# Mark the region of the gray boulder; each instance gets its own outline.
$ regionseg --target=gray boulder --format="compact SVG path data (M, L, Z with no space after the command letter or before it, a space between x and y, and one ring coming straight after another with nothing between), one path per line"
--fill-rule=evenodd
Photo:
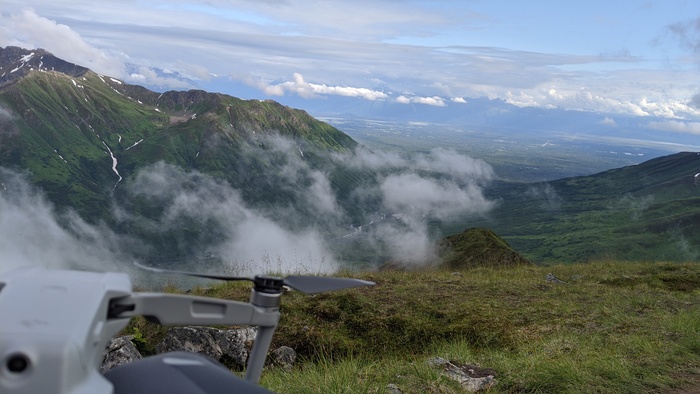
M156 353L163 353L173 351L188 351L202 354L221 362L232 368L245 368L251 345L254 340L256 329L250 328L227 330L222 330L209 327L197 326L187 326L185 327L174 327L169 330L164 338L156 347Z
M292 367L295 361L297 355L295 351L291 348L286 346L281 346L270 353L269 360L273 366L276 366L284 369L288 369Z
M495 371L470 364L459 364L439 357L435 357L426 362L432 367L438 368L442 370L443 374L453 380L457 381L465 391L472 392L478 392L486 390L496 384Z
M554 274L550 273L549 272L546 276L546 280L548 283L561 284L565 284L567 283L557 278Z
M132 335L112 338L108 344L103 354L103 361L99 371L103 373L117 366L131 362L142 358L142 356L131 341L133 337Z

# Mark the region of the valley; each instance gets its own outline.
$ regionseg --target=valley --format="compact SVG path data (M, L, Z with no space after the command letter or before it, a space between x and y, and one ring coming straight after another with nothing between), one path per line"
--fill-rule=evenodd
M534 182L547 181L574 176L590 175L614 168L637 164L650 159L681 151L700 151L700 145L691 145L673 142L611 137L570 131L541 130L536 133L527 133L515 127L487 128L482 125L475 126L419 122L401 122L386 120L348 119L336 117L319 117L365 145L377 149L409 153L414 152L425 152L435 148L449 148L485 161L493 166L499 179L512 182Z
M0 222L13 238L16 226L25 226L28 233L40 233L50 227L48 252L59 266L102 266L111 262L138 260L190 269L221 267L234 273L307 270L324 273L344 268L375 268L384 264L417 267L436 263L435 242L471 227L491 228L527 259L538 264L574 263L602 258L656 261L694 261L700 257L699 189L694 176L700 172L700 155L675 153L682 150L699 151L700 147L662 138L643 138L644 132L612 136L603 128L546 128L533 133L540 112L484 101L451 123L354 119L335 116L318 118L270 100L246 100L202 90L155 92L62 61L45 52L36 53L13 47L0 52L6 72L0 88L0 124L6 132L0 134L0 181L4 184L0 203L15 214L17 222ZM501 106L489 114L507 113L498 125L485 127L485 120L470 122L464 118L487 105ZM33 242L21 237L11 243L22 260L35 254ZM600 114L573 113L587 125L595 125ZM521 126L506 122L530 113L536 115ZM84 257L69 251L86 248Z
M432 221L430 227L434 234L451 235L470 227L492 228L527 258L539 264L552 264L582 262L607 258L631 261L697 261L700 257L700 213L699 209L700 185L696 176L700 169L700 156L694 153L674 153L673 149L685 148L698 152L700 146L674 144L657 141L607 138L602 136L544 132L537 137L504 130L470 131L451 125L323 118L362 143L375 149L414 154L436 148L449 147L467 155L483 160L493 166L495 174L493 182L483 188L487 198L496 203L492 210L482 215L457 215L450 220Z

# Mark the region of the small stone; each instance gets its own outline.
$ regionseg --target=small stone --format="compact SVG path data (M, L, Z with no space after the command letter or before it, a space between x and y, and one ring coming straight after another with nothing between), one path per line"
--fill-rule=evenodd
M142 358L142 356L131 341L134 336L131 335L127 336L117 337L110 340L103 354L103 361L100 368L100 372L103 373L117 366L131 362Z
M555 276L554 274L550 273L548 273L546 277L546 281L549 283L560 284L564 284L567 282L562 281Z
M280 367L284 369L288 369L292 367L295 361L296 357L296 352L291 348L286 346L282 346L274 350L271 354L271 360L273 364Z

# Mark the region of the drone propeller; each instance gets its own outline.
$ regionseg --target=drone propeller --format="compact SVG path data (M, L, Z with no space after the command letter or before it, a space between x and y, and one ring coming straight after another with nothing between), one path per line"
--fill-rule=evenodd
M208 274L204 274L192 272L175 270L165 269L147 266L136 262L132 263L138 267L142 269L158 273L164 273L173 274L184 275L203 278L230 281L249 281L254 282L254 278L244 277L239 277L220 275Z
M289 276L285 278L279 278L267 276L256 276L255 278L209 274L173 270L151 267L134 262L137 267L154 272L176 274L211 279L229 281L250 281L256 284L256 289L259 285L263 290L280 290L282 285L290 287L306 294L314 294L322 292L339 290L356 287L374 285L374 282L351 278L296 275Z

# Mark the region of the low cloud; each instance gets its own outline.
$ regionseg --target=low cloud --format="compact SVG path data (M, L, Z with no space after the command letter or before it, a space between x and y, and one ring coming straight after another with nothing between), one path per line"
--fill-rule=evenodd
M21 266L36 266L48 268L81 269L100 271L111 270L122 271L129 270L130 259L123 249L134 251L140 249L137 242L116 234L105 226L88 224L72 211L59 214L41 191L31 186L25 176L0 167L0 272Z
M139 241L115 232L106 226L87 223L73 212L57 213L39 190L31 187L25 177L0 169L0 252L2 269L31 264L63 268L76 267L100 270L131 271L131 261L157 262L161 252L155 246L171 248L163 256L165 265L173 255L200 265L214 260L225 266L196 266L183 268L202 271L224 268L226 273L249 275L265 272L292 272L323 273L336 271L341 263L337 256L350 239L371 255L407 264L423 264L435 258L434 242L441 236L428 226L436 220L450 221L458 217L461 223L471 215L485 215L494 205L483 195L483 188L494 176L492 168L484 162L447 149L436 149L428 153L411 155L371 151L361 147L352 153L336 154L331 158L341 168L370 176L351 192L350 199L365 211L358 215L345 212L329 174L310 165L301 146L294 141L277 137L261 137L266 151L250 151L252 156L269 155L276 164L268 180L281 199L270 201L247 196L225 181L194 171L189 171L161 162L145 167L124 182L122 202L112 208L119 228L129 228L131 234L139 234ZM295 206L289 201L297 201L301 206Z
M131 83L141 85L146 85L156 87L164 87L170 89L179 89L183 90L192 88L191 82L170 76L165 72L161 75L151 68L143 66L140 66L131 71L125 79Z
M360 147L355 153L344 157L345 164L352 167L369 168L377 172L376 187L355 191L369 200L379 200L382 213L380 219L374 218L362 228L368 243L382 249L388 250L393 260L408 264L420 264L434 260L434 242L439 235L429 232L428 223L434 220L448 221L458 218L463 222L471 215L485 215L493 208L494 202L487 199L483 193L483 187L495 177L493 170L487 163L448 149L435 149L426 154L404 156L383 152L373 152Z
M5 108L0 104L0 135L6 134L7 135L15 135L19 133L19 129L16 123L13 119L14 117L13 113L9 109Z
M11 111L1 105L0 106L0 121L3 120L8 120L13 118L13 115Z
M226 261L232 271L251 274L271 269L278 272L297 271L329 272L338 268L340 263L335 255L348 239L356 241L373 255L412 264L424 263L434 258L433 245L439 235L429 231L429 222L486 214L494 204L483 195L483 186L493 178L493 170L485 162L468 157L451 150L436 149L427 154L404 156L393 153L373 152L361 147L354 152L334 155L333 160L340 166L372 176L351 192L350 199L366 211L352 215L342 209L328 173L311 167L304 158L304 151L293 141L277 137L265 138L266 151L250 153L256 155L273 155L278 165L271 176L272 187L286 198L271 205L254 205L226 183L196 172L187 172L163 163L141 170L129 185L130 199L145 199L162 210L151 227L158 232L173 231L186 224L200 229L197 241L207 247L199 252L203 255L213 254ZM293 200L303 204L292 209L289 202Z
M611 205L609 209L615 211L629 212L630 220L637 221L641 218L644 212L653 204L655 199L653 195L641 196L635 196L628 193Z
M444 220L455 214L459 214L488 211L492 204L484 198L480 188L473 185L462 186L451 180L438 180L423 177L415 173L390 175L381 183L381 190L385 207L391 211L410 213L416 213L422 216L425 215Z
M536 185L531 187L526 191L526 195L531 198L535 203L539 202L540 208L547 211L560 211L563 200L552 186L548 184Z
M144 198L149 202L162 207L162 213L155 220L153 228L158 232L179 231L185 222L198 232L202 246L201 256L215 255L226 262L231 273L251 275L267 271L286 272L333 272L338 266L319 231L314 228L297 228L248 205L237 191L224 182L194 171L188 172L161 162L141 170L129 185L129 194L136 198ZM123 216L122 220L128 221L140 219Z

